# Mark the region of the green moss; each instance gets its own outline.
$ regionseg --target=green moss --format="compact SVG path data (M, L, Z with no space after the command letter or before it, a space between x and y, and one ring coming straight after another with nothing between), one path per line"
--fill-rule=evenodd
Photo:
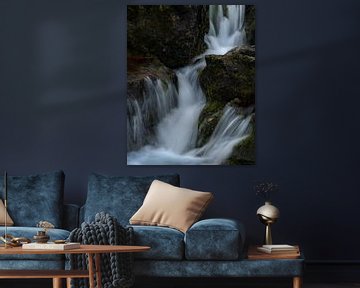
M197 146L200 147L204 145L208 141L214 130L222 114L222 111L224 107L224 103L213 101L211 101L207 103L202 112L199 119L198 132L198 137Z
M253 47L240 47L231 51L225 55L214 55L206 56L207 65L200 75L200 82L208 100L212 101L227 103L237 98L241 101L239 105L244 107L255 104L255 51Z
M238 146L235 146L234 150L230 158L228 159L226 164L231 165L250 165L255 164L256 157L255 148L255 127L253 124L253 128L251 134L237 145Z

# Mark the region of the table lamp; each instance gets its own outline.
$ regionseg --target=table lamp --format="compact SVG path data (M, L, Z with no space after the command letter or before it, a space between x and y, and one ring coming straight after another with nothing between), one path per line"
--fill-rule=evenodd
M265 230L265 239L264 241L266 245L272 245L271 225L276 222L280 215L279 209L271 204L271 202L267 201L266 200L265 205L264 205L260 207L257 211L257 214L261 222L265 225L266 225Z

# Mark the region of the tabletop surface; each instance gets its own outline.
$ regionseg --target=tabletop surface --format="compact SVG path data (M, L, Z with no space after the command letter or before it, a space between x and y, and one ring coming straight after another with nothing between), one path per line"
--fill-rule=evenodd
M147 246L139 246L117 245L80 245L80 248L75 249L63 250L58 250L48 249L50 250L43 249L39 250L27 249L22 249L22 247L0 247L0 255L3 254L79 254L88 253L92 254L103 253L112 253L116 252L120 253L131 252L143 252L151 249Z

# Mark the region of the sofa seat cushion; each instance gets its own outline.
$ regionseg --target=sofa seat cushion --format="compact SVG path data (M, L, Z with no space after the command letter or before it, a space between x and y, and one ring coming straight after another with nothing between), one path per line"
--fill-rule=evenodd
M21 255L12 255L0 255L0 260L55 260L60 260L64 259L64 255L37 255L33 254L25 255L27 254ZM24 237L32 240L34 235L41 229L36 227L20 227L15 226L15 227L7 227L7 233L15 237ZM50 237L50 241L59 240L63 240L67 239L70 233L69 231L61 229L50 229L46 232ZM0 235L4 235L5 231L4 227L0 227Z
M7 205L9 214L16 226L32 227L36 226L39 221L47 221L53 224L57 228L62 227L63 205L64 179L64 175L63 171L56 171L52 172L28 176L8 176L8 198ZM0 195L4 195L3 190L3 185L0 185ZM0 183L3 183L3 176L0 176Z
M238 259L242 251L245 238L245 231L242 224L232 219L210 219L202 220L194 224L187 232L185 236L185 258L188 260L234 260Z
M184 234L181 232L175 229L165 227L151 226L135 226L131 226L134 230L134 245L150 246L151 248L148 252L134 253L136 259L168 260L182 260L184 257Z
M147 176L143 177L125 176L109 176L96 174L92 174L89 176L88 187L88 191L83 213L84 213L84 221L89 222L93 221L96 213L105 212L115 217L121 225L125 226L129 224L129 220L134 213L140 208L151 184L156 179L179 187L179 175L175 174L169 175Z

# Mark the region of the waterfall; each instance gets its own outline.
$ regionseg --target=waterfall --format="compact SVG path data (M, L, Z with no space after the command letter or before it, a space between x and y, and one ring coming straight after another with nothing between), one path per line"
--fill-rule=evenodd
M138 99L127 99L127 147L128 151L136 150L154 141L152 136L154 128L162 119L166 117L177 104L178 94L176 87L171 81L165 82L158 79L150 79L149 77L145 77L144 82L145 86L144 95L140 105Z
M233 48L237 47L246 42L246 35L244 27L245 13L245 5L210 5L209 10L209 31L204 40L208 47L206 54L224 55Z
M249 135L251 131L251 116L245 116L250 113L241 114L234 108L228 105L224 109L217 125L208 142L202 147L196 149L199 116L206 103L205 98L198 79L199 73L206 65L205 56L210 54L223 55L232 49L245 43L245 32L244 27L245 5L209 5L209 31L204 40L208 48L205 53L197 57L193 63L176 71L177 83L177 88L170 82L164 84L159 80L146 79L146 88L143 102L140 106L137 100L133 100L128 103L128 151L127 164L132 165L189 165L202 164L215 165L222 164L231 154L234 147ZM150 127L146 127L145 123L151 123Z

